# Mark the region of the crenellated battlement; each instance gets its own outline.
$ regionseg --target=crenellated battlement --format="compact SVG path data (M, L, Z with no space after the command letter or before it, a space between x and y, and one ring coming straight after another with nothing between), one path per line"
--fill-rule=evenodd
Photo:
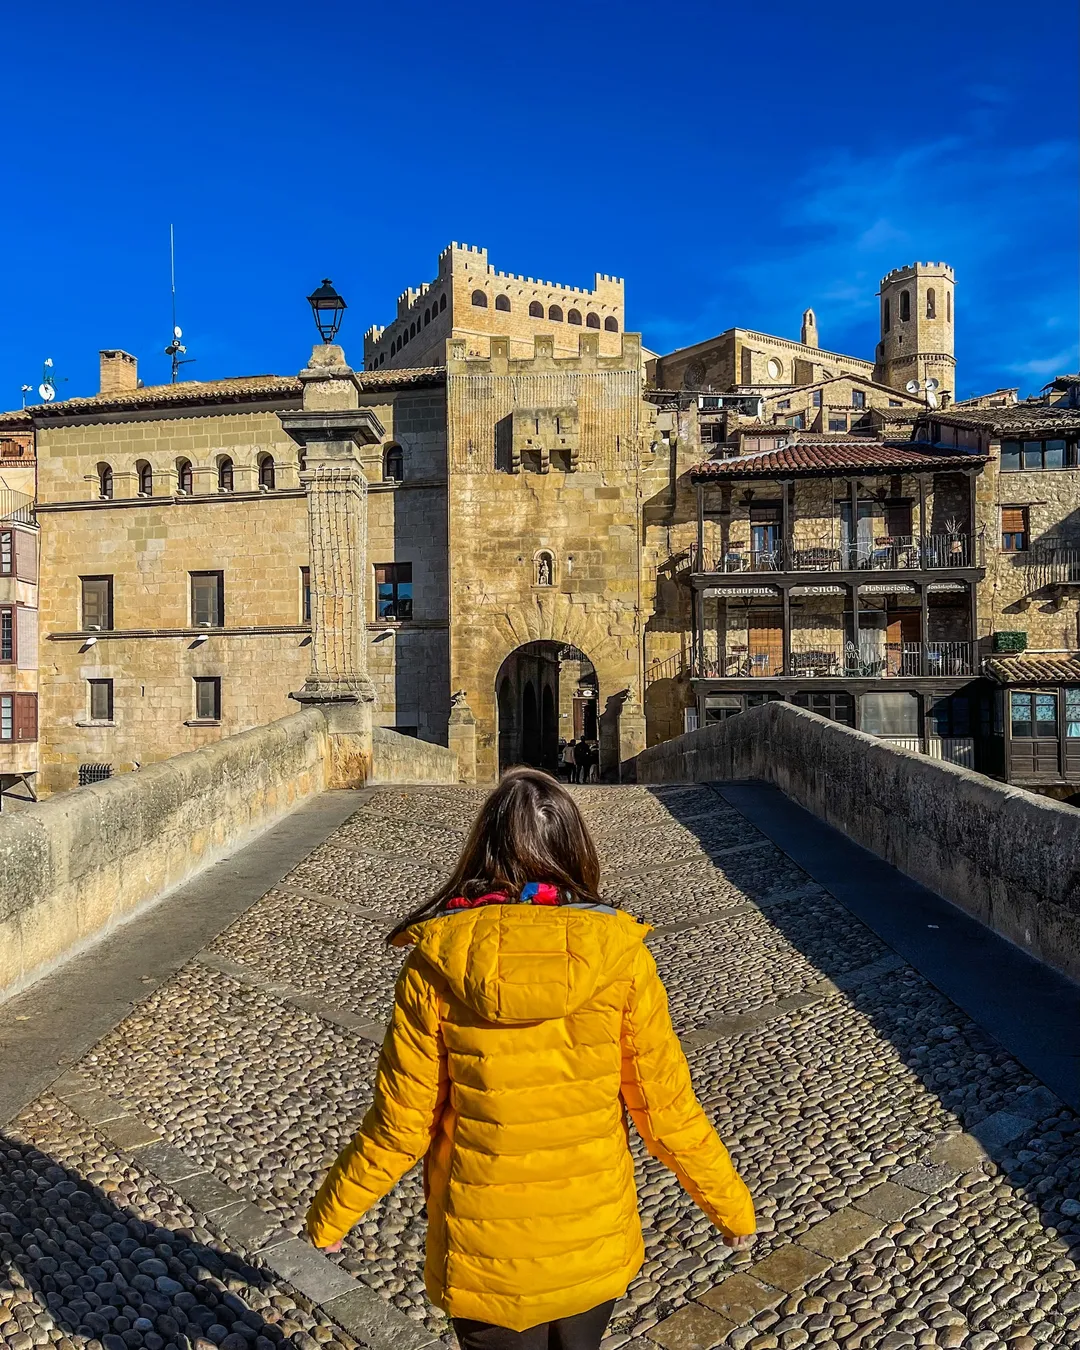
M954 268L943 262L924 262L920 261L894 269L882 278L881 283L881 288L922 275L940 276L955 282Z

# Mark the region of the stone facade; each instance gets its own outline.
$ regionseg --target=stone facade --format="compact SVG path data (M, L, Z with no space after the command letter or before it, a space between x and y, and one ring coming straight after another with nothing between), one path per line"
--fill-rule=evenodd
M442 364L448 339L464 340L467 356L488 356L492 337L508 338L511 356L529 358L536 336L550 337L557 355L575 355L579 329L595 331L602 355L618 355L624 323L624 281L598 272L592 289L578 288L495 270L488 262L487 250L454 242L440 253L436 279L399 295L395 320L385 327L371 327L364 336L364 363L367 370Z

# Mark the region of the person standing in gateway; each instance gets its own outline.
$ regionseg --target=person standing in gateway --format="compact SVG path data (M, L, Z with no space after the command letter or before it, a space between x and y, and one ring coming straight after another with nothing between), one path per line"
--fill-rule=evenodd
M746 1247L756 1227L753 1200L696 1098L653 957L644 942L649 927L600 900L598 855L572 795L544 772L520 767L506 774L484 804L449 881L389 934L390 944L411 947L398 981L392 1019L379 1060L373 1102L357 1134L329 1171L307 1215L307 1233L318 1248L338 1250L345 1233L422 1157L429 1217L425 1277L428 1296L451 1316L462 1350L597 1350L614 1306L644 1262L644 1249L626 1119L628 1112L648 1150L671 1169L731 1248Z

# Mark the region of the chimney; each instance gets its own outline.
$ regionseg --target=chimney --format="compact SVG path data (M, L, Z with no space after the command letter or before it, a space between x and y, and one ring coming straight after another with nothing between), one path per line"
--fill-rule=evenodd
M112 349L99 351L100 365L100 385L99 394L104 395L113 395L133 392L138 388L137 361L136 357L122 350Z
M808 308L804 313L802 322L801 339L802 345L817 348L819 344L816 323L816 317L812 308Z

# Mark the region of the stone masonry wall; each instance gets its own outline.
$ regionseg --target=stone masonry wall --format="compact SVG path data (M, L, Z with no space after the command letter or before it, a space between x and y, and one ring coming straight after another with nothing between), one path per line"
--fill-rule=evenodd
M753 779L774 783L799 804L1034 955L1073 978L1080 977L1080 811L1039 796L989 780L980 774L912 753L786 704L772 702L645 751L635 760L638 782L650 783Z

